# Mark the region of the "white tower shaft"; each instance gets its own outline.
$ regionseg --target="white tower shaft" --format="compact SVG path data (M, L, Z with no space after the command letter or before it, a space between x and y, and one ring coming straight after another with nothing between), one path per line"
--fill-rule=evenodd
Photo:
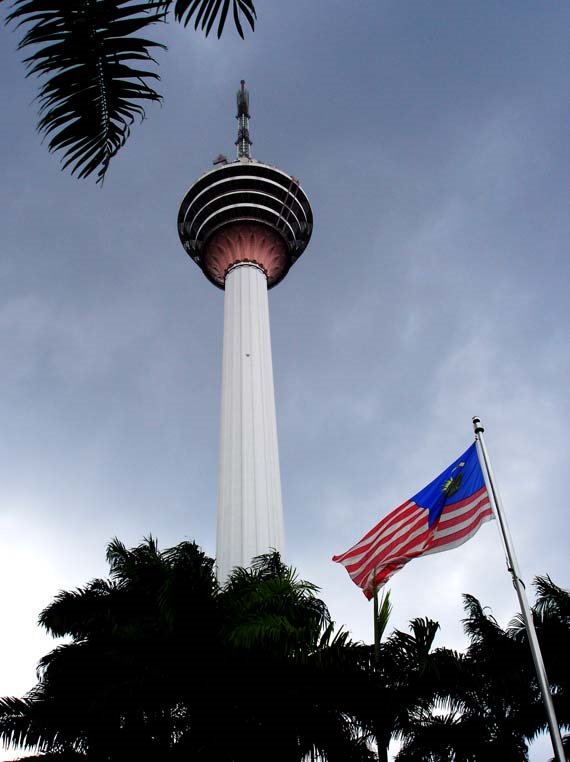
M243 262L234 266L227 273L225 285L221 418L221 441L217 539L217 572L220 582L224 582L234 566L249 566L254 557L274 549L283 551L283 521L268 305L267 278L262 269L255 264Z

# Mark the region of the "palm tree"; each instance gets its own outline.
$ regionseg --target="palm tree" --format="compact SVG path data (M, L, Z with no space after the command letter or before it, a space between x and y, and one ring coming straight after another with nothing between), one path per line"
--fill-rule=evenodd
M480 762L491 759L500 759L506 762L525 762L528 758L527 741L533 738L544 723L539 691L535 679L529 650L525 643L517 642L508 631L503 630L496 621L473 596L466 595L464 627L471 641L465 655L457 655L455 685L451 681L439 694L440 706L433 706L426 712L422 706L403 733L404 743L398 759L404 762L437 762L451 760L455 762Z
M62 152L62 166L83 179L97 171L97 182L103 182L111 160L127 141L135 118L144 119L146 103L162 101L154 85L159 78L154 68L156 61L151 53L164 46L139 34L147 34L152 26L165 21L173 12L175 20L187 26L191 21L208 35L217 20L217 37L222 34L230 7L237 32L244 38L243 19L253 28L256 16L253 0L81 0L13 0L5 21L26 29L18 48L32 48L33 52L24 59L29 75L39 76L43 81L39 94L39 114L38 131L49 139L48 150Z
M394 738L406 739L418 715L431 715L433 708L446 698L456 685L458 670L457 661L459 657L455 652L445 648L432 649L439 626L438 622L425 618L416 618L410 622L410 633L395 630L380 647L380 654L374 671L376 682L375 687L376 699L369 704L375 708L372 723L378 747L378 757L381 762L387 762L389 742Z
M257 558L250 569L235 569L220 596L225 617L224 638L240 656L231 663L237 671L233 679L238 685L249 685L248 701L231 705L232 740L243 752L235 760L265 760L269 749L278 749L282 760L300 760L311 754L330 760L371 760L375 758L368 746L369 734L356 723L354 695L365 689L370 678L358 657L361 647L351 641L345 631L335 631L326 604L316 596L318 589L312 584L297 577L295 570L285 566L276 552ZM255 722L259 729L253 737L246 731Z
M367 729L358 722L354 697L364 691L369 677L356 656L360 648L342 631L336 632L325 604L316 595L317 589L283 564L277 553L258 558L250 570L236 569L223 589L216 584L212 561L192 542L161 551L152 537L131 551L115 539L109 546L110 579L94 580L83 588L60 593L40 615L40 622L52 635L69 638L40 661L37 685L23 698L0 699L0 741L36 751L42 760L166 760L191 759L224 762L255 762L267 759L269 748L274 759L297 762L312 754L331 761L369 762L374 758Z
M216 629L215 592L217 588L213 574L213 564L194 543L184 543L161 553L151 537L147 542L129 551L116 540L109 545L107 556L110 563L111 580L94 580L82 589L60 593L40 615L40 623L54 636L71 638L71 642L59 646L40 660L37 685L25 698L0 700L0 738L5 742L67 759L79 755L103 759L146 758L167 758L181 720L179 705L181 685L191 668L197 693L208 677L192 654L199 652L204 666L212 659L212 631ZM204 622L200 628L195 626L196 612Z
M553 696L558 721L566 728L570 728L570 665L568 657L568 643L570 639L570 592L556 585L549 575L535 577L534 584L537 594L536 602L532 610L534 622ZM515 616L509 626L509 635L528 650L527 635L522 616ZM546 718L543 716L543 723L546 728Z

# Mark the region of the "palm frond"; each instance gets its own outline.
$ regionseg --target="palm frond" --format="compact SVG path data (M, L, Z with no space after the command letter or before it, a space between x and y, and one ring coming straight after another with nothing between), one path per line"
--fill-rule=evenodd
M424 663L429 656L436 634L440 627L439 623L427 618L417 618L410 621L410 634L396 629L390 636L385 645L386 652L391 654L393 659L402 664L411 664L418 665Z
M491 614L487 612L478 600L473 596L468 594L464 594L464 608L467 615L462 621L465 633L474 641L493 635L503 634L497 622Z
M299 579L295 569L284 564L277 551L254 558L251 568L237 568L233 570L219 598L229 613L228 619L227 636L232 645L243 648L259 647L282 651L294 651L317 643L320 634L330 621L330 614L324 602L316 596L319 587L307 581Z
M403 742L400 750L396 757L397 762L447 762L451 760L458 762L471 762L476 759L497 758L484 755L487 750L485 744L486 739L483 735L484 724L476 719L458 714L453 711L435 715L430 712L420 711L413 716L409 727L401 736Z
M54 717L44 710L47 704L41 690L36 689L22 699L10 697L0 698L0 740L6 747L10 745L15 747L31 749L39 752L60 751L67 749L81 752L81 742L77 739L66 745L57 722L53 722Z
M214 560L206 555L196 543L185 541L176 546L166 549L160 553L162 561L166 564L169 570L158 593L158 606L163 621L171 626L176 619L192 618L192 609L197 607L212 617L215 606L215 596L219 589L214 570Z
M121 584L128 584L145 572L166 567L156 542L158 541L150 534L142 543L132 549L128 550L124 544L115 537L107 547L106 556L110 569L111 577Z
M116 537L114 537L109 543L106 549L106 560L110 568L110 574L113 576L117 576L127 563L131 552L127 549L125 544Z
M537 593L537 601L534 608L541 614L547 614L556 615L567 623L570 623L570 592L556 585L548 575L535 577L534 583Z
M39 132L49 140L48 149L62 153L62 169L68 169L82 179L97 171L97 182L103 181L111 160L123 146L128 138L133 120L145 117L144 104L150 101L161 101L161 96L150 86L149 81L159 79L158 75L143 65L156 63L150 52L155 47L165 48L161 44L135 35L141 30L163 19L165 12L154 3L134 3L128 0L15 0L6 22L27 28L18 48L34 47L34 52L24 60L30 74L45 78L39 92Z
M393 607L390 601L390 591L386 590L382 595L378 603L378 613L376 623L376 631L378 635L378 642L381 640L387 628Z
M95 579L82 588L69 591L60 591L53 600L40 614L38 620L39 624L55 637L71 636L80 639L95 631L101 631L106 623L110 623L112 619L110 605L117 592L117 587L115 583L109 580Z
M22 757L11 761L13 762L84 762L87 758L85 754L73 751L58 751L54 752L49 752L41 754Z
M415 618L410 621L410 628L413 634L414 641L416 650L423 654L429 653L436 635L440 627L439 623L428 618Z
M231 5L235 25L239 35L244 39L244 33L242 23L242 15L253 31L255 26L256 12L253 0L175 0L175 18L186 26L194 19L194 29L200 28L208 36L217 18L218 20L217 37L221 37L228 13Z
M84 762L87 758L85 754L83 753L71 750L67 750L65 751L59 751L51 752L35 755L26 755L25 757L12 760L12 762Z

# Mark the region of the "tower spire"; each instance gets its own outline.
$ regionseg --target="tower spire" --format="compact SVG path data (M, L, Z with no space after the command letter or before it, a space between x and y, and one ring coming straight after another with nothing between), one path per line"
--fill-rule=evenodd
M249 108L249 93L245 86L245 81L241 79L240 88L237 93L237 113L236 117L238 120L238 136L236 142L238 160L244 159L251 160L251 147L252 143L249 133L249 121L250 117Z

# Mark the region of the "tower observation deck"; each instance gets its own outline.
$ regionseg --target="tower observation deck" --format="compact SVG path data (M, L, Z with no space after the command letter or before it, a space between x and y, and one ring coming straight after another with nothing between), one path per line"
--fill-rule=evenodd
M307 246L313 227L312 211L306 195L295 178L251 157L249 94L242 79L237 96L238 135L236 140L237 158L231 162L221 155L215 162L215 168L198 179L185 194L178 216L178 231L184 249L213 284L225 290L222 382L220 468L216 559L218 577L223 583L234 566L248 566L254 557L273 549L283 551L283 525L267 291L282 280Z

